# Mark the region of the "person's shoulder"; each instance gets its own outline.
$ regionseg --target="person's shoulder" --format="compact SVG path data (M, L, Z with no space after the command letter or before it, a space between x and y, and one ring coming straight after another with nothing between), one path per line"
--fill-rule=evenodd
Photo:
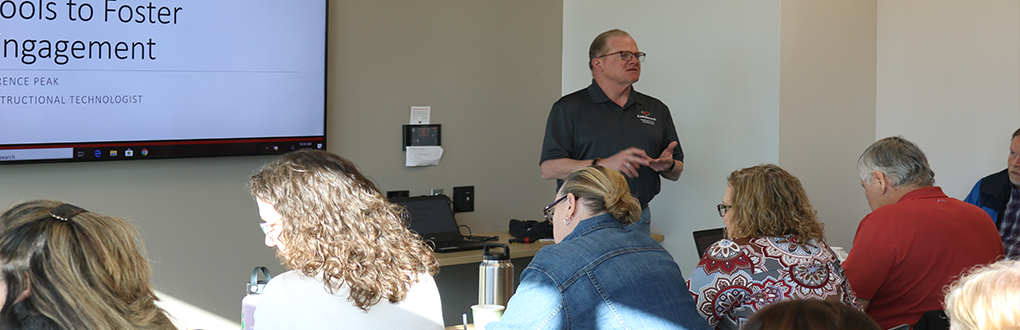
M730 239L724 238L710 245L707 249L704 257L706 258L718 260L729 260L737 257L743 254L743 247L748 245L751 239L744 238Z
M559 263L571 259L583 259L584 257L580 255L585 249L584 239L574 239L572 240L565 240L558 243L545 246L540 249L535 255L530 263L539 265L548 263L553 264Z
M553 105L565 109L574 109L587 104L593 103L589 94L587 88L586 88L561 96Z
M653 96L646 94L634 89L633 92L639 99L645 108L652 110L656 110L668 112L669 110L667 105L659 99Z
M565 239L558 243L546 246L538 251L529 265L545 269L567 270L574 268L578 268L628 245L628 243L620 240L621 236L604 235L606 230L600 230L594 235L586 235Z
M932 218L948 218L948 214L953 214L952 218L962 218L971 217L983 219L988 216L981 208L970 203L942 194L931 194L922 196L915 196L901 200L896 203L884 206L874 210L862 219L861 226L867 224L893 226L899 228L906 226L923 226L929 223Z
M322 288L322 282L318 279L307 276L296 270L291 270L272 277L264 289L264 294L272 295L278 292L283 293L290 292L306 288Z
M952 202L952 203L961 209L959 217L964 218L971 219L977 221L984 221L989 220L989 214L981 207L966 201L962 201L955 198L950 198L949 198ZM990 223L994 224L994 219Z
M980 180L978 181L993 180L997 180L995 179L1004 180L1008 180L1008 168L988 175L984 177Z
M412 275L411 281L412 279L411 286L412 291L425 291L429 292L434 291L438 292L437 285L434 278L431 274L425 273L420 273Z
M283 273L278 274L272 277L270 281L277 280L281 282L290 281L294 281L311 279L310 277L306 276L300 272L296 270L290 270Z
M895 222L899 218L901 214L912 214L911 210L913 209L909 203L902 201L899 202L879 207L866 215L860 222L859 227L863 228L867 226L880 226L891 222Z
M550 278L569 277L568 275L583 267L585 257L577 253L577 246L568 242L561 242L543 247L536 253L523 272L535 272L540 273L544 277Z
M649 102L656 103L664 105L664 103L659 99L655 97L639 91L638 90L634 90L635 93L639 96L643 98L645 102Z
M822 261L839 263L840 261L839 257L837 254L837 252L822 239L812 239L805 243L807 246L817 248L813 251L813 255L820 257Z
M1008 191L1008 187L1012 185L1009 178L1008 168L998 172L990 174L982 178L976 182L973 189L979 193L998 195L1004 192Z

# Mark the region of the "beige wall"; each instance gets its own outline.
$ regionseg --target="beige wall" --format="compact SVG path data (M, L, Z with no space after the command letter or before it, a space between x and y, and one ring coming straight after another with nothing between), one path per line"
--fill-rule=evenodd
M509 219L540 219L542 207L554 196L555 183L541 180L538 164L544 125L551 103L558 98L559 74L561 4L547 1L519 1L507 2L446 0L442 1L342 1L332 3L330 37L328 142L329 150L350 158L374 178L382 190L409 190L412 195L428 194L431 188L442 188L451 196L453 186L474 185L476 195L475 212L457 214L458 221L476 232L506 230ZM412 168L404 167L400 128L409 121L409 110L412 105L432 105L432 124L442 124L443 158L439 166Z
M878 13L877 54L876 139L899 134L915 142L924 150L935 173L936 184L942 187L947 195L963 199L979 178L1005 168L1011 134L1020 126L1020 2L995 0L899 0L879 2Z
M875 119L876 0L838 1L785 0L782 9L782 24L780 100L779 164L801 180L813 205L818 211L819 220L825 223L826 236L830 245L850 247L860 219L870 211L862 192L855 162L862 151L875 140Z
M477 195L476 212L458 214L458 219L476 231L505 230L510 218L540 219L541 209L553 195L554 183L540 180L538 166L539 149L549 105L559 96L562 3L557 1L489 1L439 0L431 1L331 1L329 26L328 99L328 149L352 159L385 190L408 189L413 194L425 194L432 188L443 188L450 194L453 186L474 185ZM254 265L268 265L275 274L282 271L271 249L264 246L256 208L245 186L249 173L272 157L232 157L228 158L161 160L78 164L0 165L0 206L35 198L49 198L69 201L94 211L131 219L142 232L155 267L154 284L164 292L228 318L237 320L245 283ZM432 122L443 124L444 157L439 167L405 168L400 145L400 125L408 121L410 105L432 105Z
M858 155L874 140L893 135L902 135L916 142L927 154L939 185L951 196L963 198L977 179L1004 167L1009 137L1020 121L1020 3L1013 1L914 0L910 1L799 1L783 1L780 155L780 165L790 170L802 180L826 228L827 237L833 245L850 246L859 220L870 211L864 200L854 166Z
M633 36L641 51L649 53L642 67L641 80L635 84L635 89L662 100L670 109L685 155L685 170L677 182L663 181L662 190L649 205L652 212L652 231L666 235L663 245L672 255L684 273L689 275L700 259L693 242L692 231L724 226L714 207L721 201L728 173L739 168L778 161L780 118L780 0L743 0L708 1L698 0L622 2L613 0L564 0L563 94L588 86L592 77L585 64L588 46L598 33L614 28L626 30Z

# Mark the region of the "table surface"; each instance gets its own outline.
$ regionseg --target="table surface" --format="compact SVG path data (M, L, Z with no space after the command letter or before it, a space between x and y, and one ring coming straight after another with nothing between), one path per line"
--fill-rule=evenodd
M473 324L467 324L465 329L465 325L458 325L446 327L445 330L470 330L474 330L475 328Z
M508 244L511 258L532 257L543 247L554 243L551 240L547 242L543 241L531 243L509 243L509 239L513 238L508 231L497 232L476 234L474 236L499 236L499 240L490 242L493 243ZM472 250L468 251L441 253L436 253L437 258L440 266L445 266L478 263L482 262L482 250ZM661 243L664 239L664 235L652 233L650 237Z

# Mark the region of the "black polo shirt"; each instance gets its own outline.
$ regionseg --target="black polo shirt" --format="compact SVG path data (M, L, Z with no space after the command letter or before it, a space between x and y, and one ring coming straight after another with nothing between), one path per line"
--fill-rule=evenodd
M632 88L628 101L622 108L608 98L593 79L589 87L564 96L553 105L548 118L540 163L548 160L565 158L579 160L593 159L597 157L607 158L629 147L636 147L644 150L646 154L653 158L658 158L662 151L673 141L679 141L674 124L667 106L657 99L638 92ZM643 204L647 204L660 190L660 175L648 167L642 167L638 170L639 178L627 179L632 194ZM673 152L674 159L682 162L684 156L679 143ZM562 180L557 180L557 190L562 184Z

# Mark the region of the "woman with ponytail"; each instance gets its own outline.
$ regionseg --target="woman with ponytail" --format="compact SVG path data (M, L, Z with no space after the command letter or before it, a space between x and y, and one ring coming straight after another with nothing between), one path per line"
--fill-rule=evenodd
M91 212L75 205L45 200L35 200L16 205L0 214L0 316L0 329L53 330L130 330L134 329L171 330L177 329L164 310L156 305L157 298L150 281L152 270L137 232L133 226L124 220Z
M641 215L640 203L629 192L628 184L620 172L600 166L591 166L576 170L566 178L553 203L544 209L546 220L553 223L555 244L542 248L521 275L520 283L499 322L488 324L487 329L709 329L696 311L680 270L670 254L649 236L626 230L624 226L638 220Z

